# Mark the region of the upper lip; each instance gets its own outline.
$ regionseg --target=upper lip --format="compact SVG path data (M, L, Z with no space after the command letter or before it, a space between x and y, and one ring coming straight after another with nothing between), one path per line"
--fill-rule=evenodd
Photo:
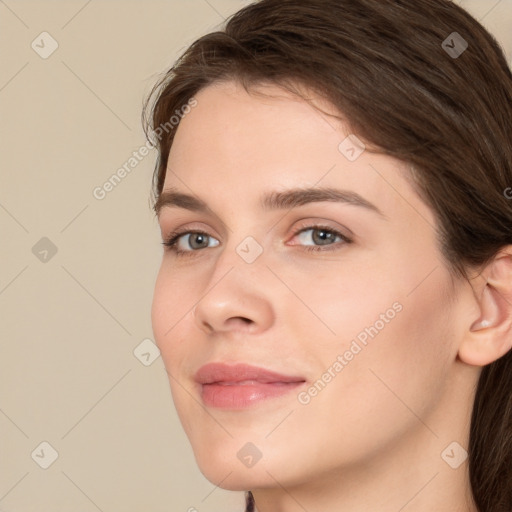
M195 380L201 384L210 384L220 382L238 382L250 380L262 383L268 383L281 382L285 383L298 382L304 382L305 378L298 376L292 376L280 374L263 368L241 363L230 365L224 363L219 362L215 363L210 363L203 366L195 373Z

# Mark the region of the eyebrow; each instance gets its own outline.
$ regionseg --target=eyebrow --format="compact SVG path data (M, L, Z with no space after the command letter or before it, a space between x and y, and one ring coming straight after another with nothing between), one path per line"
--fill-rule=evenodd
M331 202L342 203L357 206L368 210L375 213L386 220L387 217L377 206L370 202L354 191L344 190L327 187L322 188L297 188L284 191L273 191L265 195L260 198L260 205L264 211L269 211L286 209L290 209L312 203L319 202ZM206 203L200 199L194 196L180 192L176 189L170 188L160 194L153 208L157 216L158 216L163 208L182 208L191 211L205 213L211 210Z

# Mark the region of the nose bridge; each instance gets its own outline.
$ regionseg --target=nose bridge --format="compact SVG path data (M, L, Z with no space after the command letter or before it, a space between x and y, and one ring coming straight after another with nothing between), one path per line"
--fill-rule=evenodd
M235 266L237 270L250 274L255 273L257 268L259 272L263 271L263 263L266 259L264 243L265 234L259 223L252 218L248 222L245 217L233 218L228 226L224 246L216 262L216 268L215 272L225 273L225 267L231 267Z
M260 282L265 270L266 255L262 244L255 237L250 235L243 237L238 236L233 232L215 263L215 268L211 276L210 287L223 280L234 281L236 288L249 292L251 286L244 286L243 280L247 280L248 284Z
M263 246L252 236L246 236L240 240L233 232L230 239L215 262L215 266L203 295L196 305L195 312L196 321L201 328L207 326L209 331L214 330L226 330L234 322L229 322L230 318L242 318L257 326L252 328L258 329L267 328L272 318L272 306L267 295L268 287L262 285L262 277L268 270L265 265L265 257Z

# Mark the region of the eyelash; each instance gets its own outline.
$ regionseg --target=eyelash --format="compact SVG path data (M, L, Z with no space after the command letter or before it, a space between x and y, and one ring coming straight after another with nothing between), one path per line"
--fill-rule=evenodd
M201 252L201 249L184 251L177 248L178 239L184 235L199 234L210 238L209 234L201 230L191 230L189 231L176 231L170 233L168 238L162 242L162 243L167 251L174 252L177 256L184 257L193 256L199 252ZM317 231L322 230L341 238L343 245L352 243L354 241L336 230L326 226L318 225L311 225L313 226L302 227L293 233L293 238L304 231L312 230ZM324 252L339 249L339 242L323 246L301 246L306 252Z

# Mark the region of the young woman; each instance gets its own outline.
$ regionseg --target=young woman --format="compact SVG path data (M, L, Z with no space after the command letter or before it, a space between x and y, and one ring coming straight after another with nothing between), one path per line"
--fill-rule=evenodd
M174 402L202 473L219 488L247 491L247 512L337 511L350 512L512 512L512 76L498 42L473 18L454 3L444 0L260 0L230 17L224 30L197 39L155 87L146 105L145 126L158 150L153 195L165 249L155 288L152 316L154 334L168 373Z

